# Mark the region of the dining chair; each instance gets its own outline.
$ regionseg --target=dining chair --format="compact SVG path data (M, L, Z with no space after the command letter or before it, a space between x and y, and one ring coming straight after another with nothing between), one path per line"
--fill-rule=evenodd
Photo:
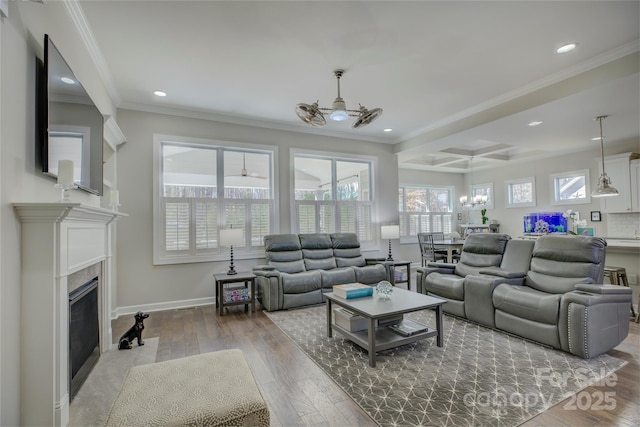
M434 262L438 260L442 260L446 261L447 257L446 250L444 254L437 253L434 246L434 239L432 233L418 233L418 240L421 253L422 265L424 267L430 262Z
M430 232L424 234L429 234L434 238L432 239L435 243L437 241L441 241L445 240L445 233L443 232ZM447 261L447 250L445 249L435 248L434 246L434 250L437 255L438 259L442 258ZM458 253L454 250L454 254Z

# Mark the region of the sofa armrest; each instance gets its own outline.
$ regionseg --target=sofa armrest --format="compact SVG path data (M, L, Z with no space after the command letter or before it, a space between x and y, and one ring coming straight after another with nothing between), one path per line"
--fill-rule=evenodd
M276 270L275 266L271 265L257 265L253 267L253 271L272 271Z
M582 358L592 358L613 348L622 342L629 333L629 318L632 295L630 288L612 285L578 284L575 290L564 294L561 299L559 323L558 323L561 345L564 350Z
M432 268L445 269L449 269L453 273L454 269L455 271L456 264L452 263L436 262L429 262L426 266Z
M576 284L576 291L581 291L593 294L608 295L630 295L632 290L628 287L625 287L616 285L600 284Z
M365 258L365 264L370 265L379 264L384 266L386 276L386 280L395 285L395 281L394 266L393 261L387 261L386 258Z
M522 278L522 279L526 276L526 272L518 271L511 271L497 267L488 267L490 268L482 269L478 272L484 275L488 275L500 277L508 279L518 279Z
M429 263L427 267L418 267L416 270L416 288L418 293L427 294L427 288L424 282L429 274L436 272L444 274L454 274L455 268L455 264L437 263Z

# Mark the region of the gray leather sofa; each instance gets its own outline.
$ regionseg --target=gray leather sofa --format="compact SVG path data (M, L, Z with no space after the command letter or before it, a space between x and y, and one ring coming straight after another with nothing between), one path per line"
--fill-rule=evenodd
M485 268L464 278L464 317L480 324L501 330L586 358L594 357L611 349L624 340L629 331L629 305L631 301L631 289L623 287L602 284L603 278L606 243L600 238L577 236L557 236L547 235L537 239L531 249L531 242L512 240L508 242L500 267ZM523 265L527 259L526 271L518 271L518 264ZM427 284L427 292L431 293Z
M355 233L319 233L317 234L291 234L269 235L264 237L266 265L254 266L253 271L256 276L258 299L264 308L268 311L287 309L324 302L323 293L332 291L333 285L357 282L367 284L376 284L384 279L393 283L393 263L365 259L361 252L360 244Z

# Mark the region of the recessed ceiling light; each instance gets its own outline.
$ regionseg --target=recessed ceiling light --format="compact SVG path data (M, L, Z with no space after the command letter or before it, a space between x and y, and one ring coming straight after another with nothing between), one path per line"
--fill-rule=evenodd
M542 121L532 121L527 125L533 127L534 127L539 125L543 123Z
M167 96L166 92L158 90L157 90L153 92L154 94L155 95L161 97L165 97Z
M387 128L382 131L386 132L390 132L394 129L388 128Z
M63 83L71 85L77 83L72 78L66 77L62 77L61 80Z
M556 50L556 53L561 54L567 53L572 51L576 48L578 44L574 42L572 42L563 45Z

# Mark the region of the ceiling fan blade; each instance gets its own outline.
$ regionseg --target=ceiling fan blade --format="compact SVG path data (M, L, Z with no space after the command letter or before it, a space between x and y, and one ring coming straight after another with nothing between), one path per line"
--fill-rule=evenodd
M368 125L382 115L383 110L380 108L375 108L371 110L367 110L365 107L361 106L360 109L360 113L359 117L351 127L355 129Z
M295 110L298 117L306 123L314 127L322 127L326 125L326 120L323 114L318 108L318 104L317 102L311 105L303 103L297 104Z

